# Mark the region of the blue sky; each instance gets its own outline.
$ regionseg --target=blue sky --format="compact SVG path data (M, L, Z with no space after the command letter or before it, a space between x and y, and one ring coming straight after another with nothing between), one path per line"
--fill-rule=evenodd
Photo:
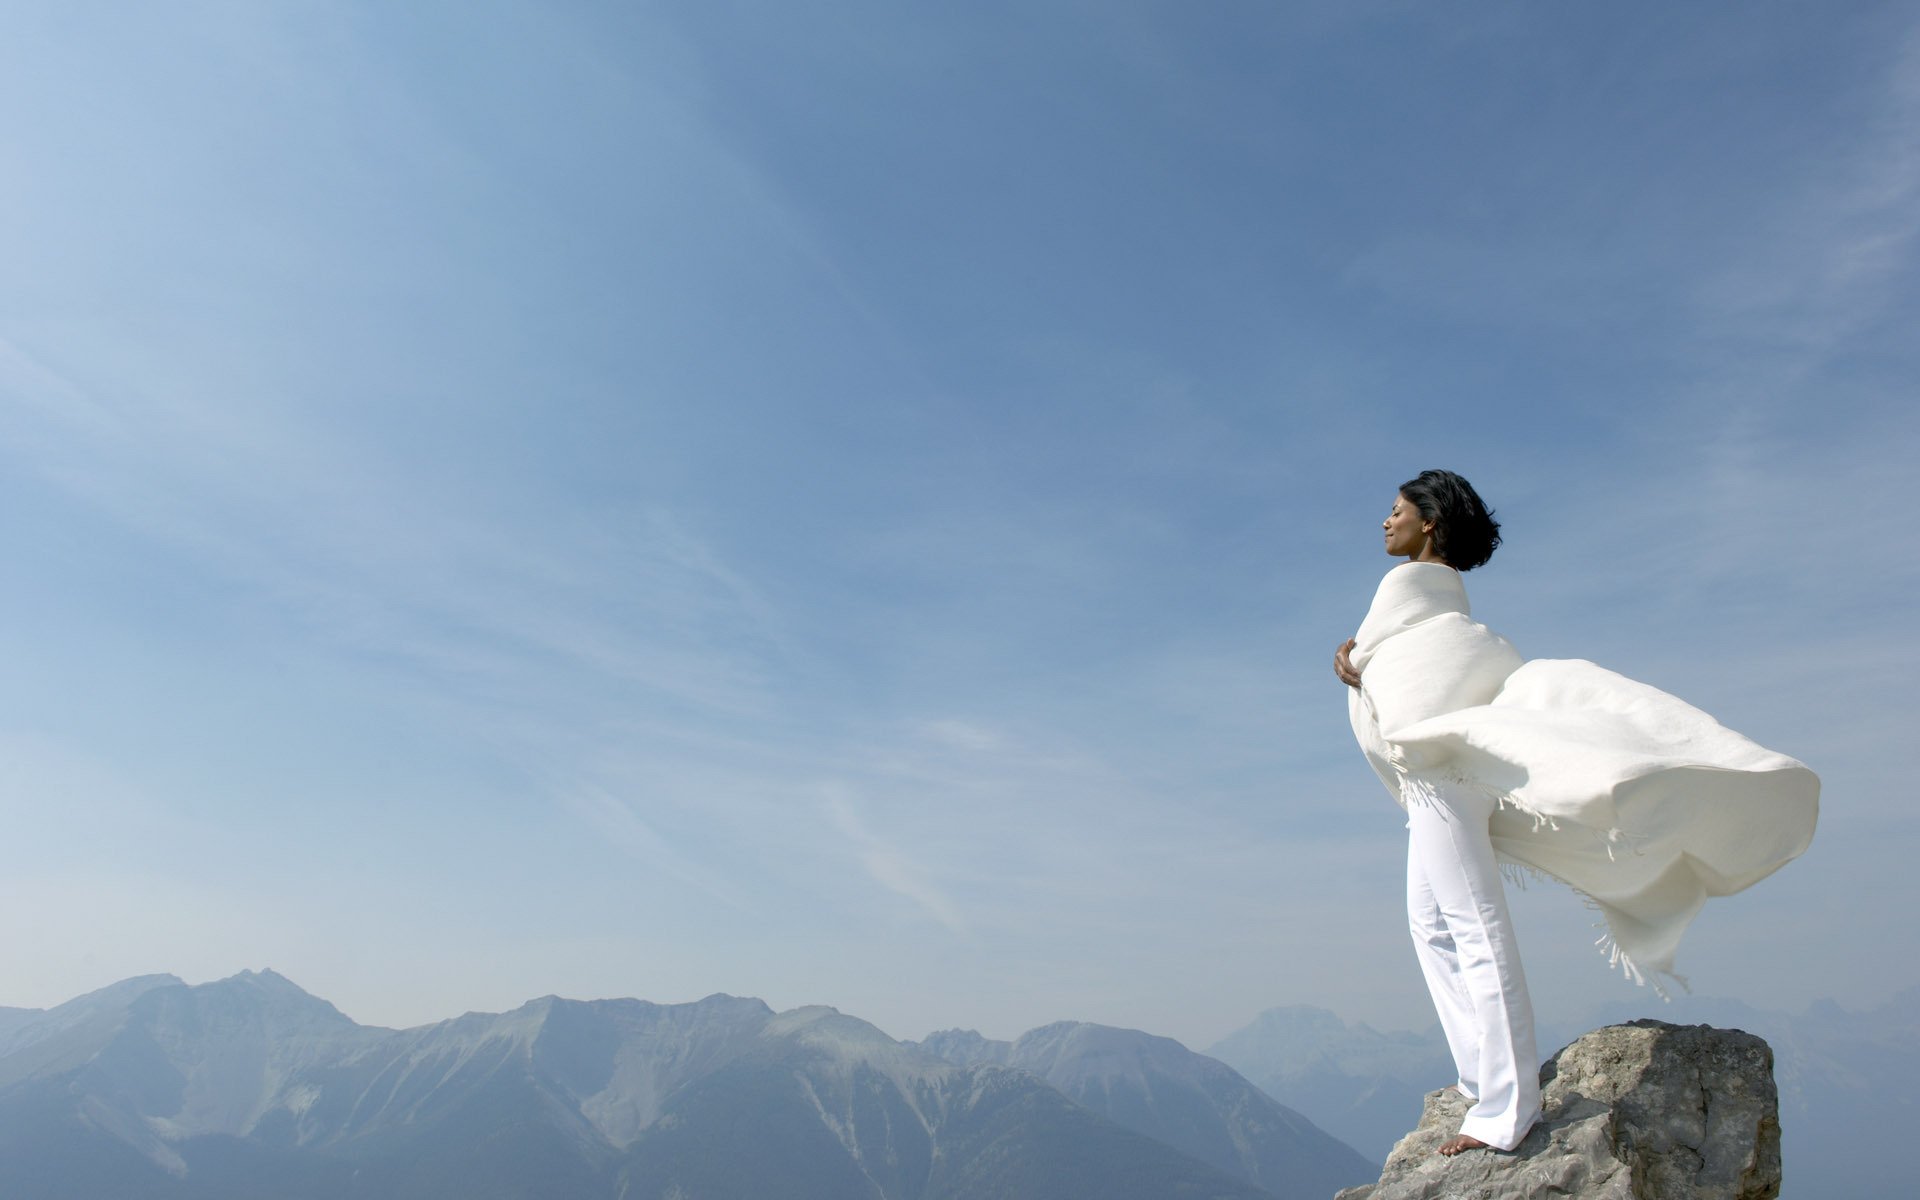
M1584 656L1678 693L1823 774L1823 826L1806 858L1700 919L1681 957L1698 991L1771 1005L1870 1004L1920 980L1910 877L1920 838L1904 756L1916 724L1916 240L1920 219L1920 13L1907 5L1598 6L1075 2L16 5L0 63L0 599L0 1004L42 1006L143 971L201 979L272 966L366 1023L408 1025L553 994L681 1001L718 991L842 1007L904 1038L959 1024L1004 1038L1053 1019L1102 1020L1206 1044L1277 1003L1317 1003L1391 1027L1431 1021L1401 916L1402 824L1351 742L1330 650L1355 627L1381 570L1376 528L1400 479L1439 464L1470 476L1506 522L1507 546L1469 581L1478 615L1534 656ZM1577 899L1539 887L1516 900L1537 1003L1561 1012L1617 992Z

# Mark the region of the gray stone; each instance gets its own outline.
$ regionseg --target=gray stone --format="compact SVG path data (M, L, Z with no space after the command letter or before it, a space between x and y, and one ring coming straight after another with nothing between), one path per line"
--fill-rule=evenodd
M1519 1200L1524 1197L1575 1197L1599 1200L1775 1200L1781 1188L1780 1136L1772 1052L1765 1040L1741 1031L1642 1020L1591 1031L1562 1050L1542 1068L1543 1117L1515 1151L1471 1150L1450 1158L1437 1154L1438 1145L1456 1133L1468 1102L1450 1088L1428 1094L1420 1125L1397 1144L1376 1184L1342 1190L1334 1200Z

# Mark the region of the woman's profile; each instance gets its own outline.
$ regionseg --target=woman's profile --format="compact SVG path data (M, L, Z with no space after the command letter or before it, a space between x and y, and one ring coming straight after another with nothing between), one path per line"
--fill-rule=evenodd
M1386 553L1407 559L1387 572L1357 633L1335 651L1335 673L1349 688L1349 716L1361 748L1408 817L1408 919L1418 958L1457 1069L1457 1087L1472 1103L1458 1133L1439 1152L1517 1148L1541 1113L1532 1006L1501 880L1502 863L1559 879L1586 897L1606 920L1611 959L1637 981L1672 973L1678 940L1707 897L1742 890L1804 851L1812 836L1820 785L1811 771L1791 758L1766 750L1671 695L1580 660L1523 660L1508 641L1472 619L1461 574L1487 563L1501 542L1498 522L1470 484L1452 471L1428 470L1401 486L1383 526Z

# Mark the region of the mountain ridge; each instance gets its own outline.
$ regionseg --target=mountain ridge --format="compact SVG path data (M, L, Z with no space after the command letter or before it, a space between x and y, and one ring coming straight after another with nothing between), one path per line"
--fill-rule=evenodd
M1326 1194L1262 1187L1081 1104L1026 1070L994 1064L958 1064L823 1004L777 1013L760 1000L716 994L685 1004L541 997L501 1014L473 1013L403 1030L362 1026L270 969L191 986L170 975L121 982L48 1010L14 1011L0 1030L0 1194L22 1198L111 1194L206 1200L253 1194L308 1200L350 1194L365 1200L564 1196L667 1200L675 1195L819 1197L823 1200L987 1200L991 1197L1240 1200ZM1312 1137L1298 1140L1301 1177L1319 1178Z

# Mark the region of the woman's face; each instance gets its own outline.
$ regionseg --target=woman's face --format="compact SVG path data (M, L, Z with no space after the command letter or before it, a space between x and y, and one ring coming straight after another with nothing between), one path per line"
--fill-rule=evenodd
M1429 546L1434 523L1422 516L1418 507L1402 495L1396 495L1391 511L1383 523L1386 553L1392 556L1412 558L1421 558Z

